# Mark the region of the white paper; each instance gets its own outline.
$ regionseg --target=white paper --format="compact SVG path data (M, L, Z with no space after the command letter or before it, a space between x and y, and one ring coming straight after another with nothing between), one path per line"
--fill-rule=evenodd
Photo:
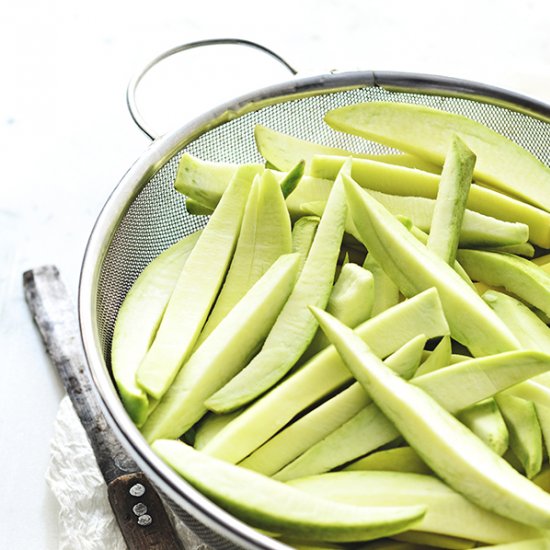
M54 434L51 443L51 458L46 477L49 485L59 503L59 550L126 550L126 545L123 539L109 504L106 484L99 470L84 430L72 406L70 399L66 395L61 402L56 419ZM167 508L180 537L188 549L207 549L205 545Z

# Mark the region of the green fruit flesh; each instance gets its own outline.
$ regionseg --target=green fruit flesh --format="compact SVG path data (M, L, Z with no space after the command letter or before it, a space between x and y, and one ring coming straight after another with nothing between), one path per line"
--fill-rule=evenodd
M201 235L186 263L179 277L166 309L154 341L139 367L136 375L139 385L158 400L165 393L183 364L190 354L202 329L224 279L237 241L247 197L256 171L246 166L238 169L220 203Z
M158 256L146 267L133 284L118 312L114 330L111 351L111 358L113 375L122 400L129 414L138 427L145 423L150 407L150 400L144 390L137 385L135 378L138 367L149 348L154 338L163 314L179 275L201 232L196 232L182 239Z
M402 435L433 471L451 487L482 508L537 528L549 529L550 525L550 496L521 475L506 462L486 447L484 443L474 435L423 390L393 375L352 331L321 310L315 310L315 314L330 340L336 345L345 362L383 412L391 420Z
M409 297L427 288L434 287L438 290L451 331L451 336L470 350L473 355L488 355L519 348L519 344L513 335L481 298L455 271L412 236L409 231L375 200L371 197L349 178L344 178L350 209L354 222L362 237L365 246L404 295Z
M298 260L296 253L280 257L246 294L200 346L196 350L177 375L173 383L142 428L143 435L149 441L167 438L178 438L196 423L207 412L203 402L245 365L250 356L256 351L267 334L277 315L284 305L295 283Z
M244 521L256 527L292 536L304 536L319 540L334 541L353 541L370 540L400 532L417 523L425 512L425 508L420 506L377 508L368 506L338 505L325 499L315 497L251 471L209 457L178 441L160 440L153 444L153 450L183 477L203 493Z
M335 271L341 244L347 210L342 180L337 180L332 190L325 212L322 216L304 266L293 290L270 332L261 350L244 369L222 388L206 401L206 406L214 412L228 412L248 403L263 393L279 381L295 364L311 342L317 329L317 324L307 307L310 303L324 308L328 302L335 275Z
M525 149L509 139L482 124L466 117L419 105L376 102L341 107L325 114L325 120L331 127L367 138L418 156L441 166L453 135L458 135L475 154L477 158L474 174L475 178L505 192L510 193L546 210L550 210L550 169Z
M540 535L540 531L494 514L474 504L433 476L401 472L363 471L351 472L347 471L319 475L292 481L288 484L311 494L341 502L360 504L392 505L397 502L411 503L415 502L427 506L427 512L420 524L415 527L415 531L434 533L492 543L507 542Z
M317 401L350 381L351 375L341 362L334 347L330 346L312 358L296 372L283 381L264 396L251 405L206 445L205 452L233 463L241 461L283 427L300 412ZM367 341L373 350L383 358L388 356L420 334L428 338L441 336L448 333L448 327L444 318L437 292L431 289L386 311L378 316L367 321L357 328L358 334Z

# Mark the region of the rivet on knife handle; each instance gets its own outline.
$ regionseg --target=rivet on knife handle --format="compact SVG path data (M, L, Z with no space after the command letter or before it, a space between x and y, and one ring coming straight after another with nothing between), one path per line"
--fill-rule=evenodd
M48 355L58 371L76 412L86 432L101 472L108 486L109 499L123 536L130 550L176 550L182 547L158 494L134 462L127 454L108 426L95 398L88 373L74 309L66 289L55 266L43 266L23 273L25 297L43 339Z

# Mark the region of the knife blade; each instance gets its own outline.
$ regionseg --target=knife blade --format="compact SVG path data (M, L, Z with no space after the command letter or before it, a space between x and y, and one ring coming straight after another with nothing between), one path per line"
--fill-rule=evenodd
M25 298L44 342L46 350L52 362L57 369L75 410L85 430L100 470L107 484L109 501L124 539L130 550L180 550L183 546L169 519L160 497L145 475L124 449L109 427L94 395L92 382L88 372L73 305L57 268L51 264L23 272L23 282Z

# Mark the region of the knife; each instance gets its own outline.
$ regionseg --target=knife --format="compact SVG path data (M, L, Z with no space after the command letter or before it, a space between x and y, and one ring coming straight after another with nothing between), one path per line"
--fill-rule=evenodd
M183 546L169 519L160 497L145 475L128 455L107 424L93 393L91 379L88 372L73 305L56 266L47 265L26 271L23 275L25 298L40 332L50 359L57 368L75 410L86 432L98 465L107 485L109 500L124 539L130 550L181 550Z

